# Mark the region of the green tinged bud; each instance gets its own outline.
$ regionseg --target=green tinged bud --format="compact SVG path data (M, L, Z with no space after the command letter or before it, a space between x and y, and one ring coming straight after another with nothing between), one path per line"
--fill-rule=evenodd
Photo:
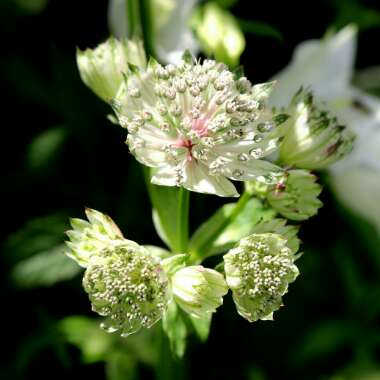
M280 235L271 233L264 233L262 234L253 234L241 240L236 247L230 250L224 257L224 266L227 284L232 291L233 297L235 303L239 314L251 322L259 320L272 320L274 311L278 310L282 305L282 296L288 291L288 284L294 281L299 273L298 268L294 265L295 257L291 249L287 247L287 240Z
M312 174L304 170L291 170L286 172L283 180L281 181L267 193L267 199L270 205L279 213L283 216L289 219L298 221L305 220L316 214L321 206L322 208L322 203L318 198L318 197L322 190L320 185L316 181L316 177Z
M352 150L354 135L349 129L339 123L336 117L332 116L327 111L317 108L311 92L305 92L301 88L294 97L290 106L286 111L292 116L288 120L280 129L283 134L283 140L280 146L280 160L282 164L289 165L304 169L323 169L340 159Z
M77 63L81 78L86 85L97 95L103 100L108 102L115 97L124 79L123 75L129 73L129 65L145 68L147 64L144 48L141 41L134 41L125 39L119 40L112 37L105 42L101 44L95 49L86 49L85 51L77 50Z
M108 332L120 331L122 336L127 336L137 331L142 327L150 327L162 317L168 302L167 279L161 266L145 248L133 242L125 241L114 247L102 250L99 255L93 257L85 273L83 280L84 289L88 294L94 311L108 318L100 325Z
M231 66L238 66L240 57L245 47L245 40L244 35L239 26L237 21L231 13L222 9L217 3L206 3L202 8L198 9L198 13L195 16L193 22L195 31L204 51L209 55L214 56L217 61L223 62Z
M108 248L125 240L120 230L110 217L95 210L86 208L85 212L89 222L76 218L71 219L70 222L73 229L66 232L70 240L65 243L71 250L65 253L83 267L87 267L88 263L92 256L99 254L103 249Z
M214 270L198 265L185 267L175 272L171 279L172 290L172 294L175 301L184 311L195 317L202 318L216 311L217 308L223 304L223 296L227 293L228 288L223 276Z

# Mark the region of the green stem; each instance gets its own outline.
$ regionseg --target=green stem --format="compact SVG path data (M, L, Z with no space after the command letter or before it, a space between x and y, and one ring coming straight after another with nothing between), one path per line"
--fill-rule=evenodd
M127 13L128 25L128 35L132 38L142 38L142 34L141 15L140 9L139 0L130 0L126 2L127 10L126 8Z
M209 251L208 248L220 235L237 217L244 208L251 197L248 192L245 191L240 197L229 217L225 219L218 229L211 235L209 240L202 245L195 251L191 252L190 263L199 263L211 255L208 254Z
M155 57L154 40L154 21L152 15L152 2L149 0L140 0L140 20L142 28L142 35L144 42L145 49L148 57L151 56Z
M177 225L177 229L179 238L178 241L178 246L177 248L180 253L184 253L187 252L189 237L189 204L190 192L184 188L180 186L178 196L177 221L176 219Z

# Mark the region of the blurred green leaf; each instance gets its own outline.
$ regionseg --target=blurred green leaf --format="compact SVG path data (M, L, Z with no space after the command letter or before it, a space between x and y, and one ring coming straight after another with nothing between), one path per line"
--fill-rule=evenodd
M238 19L238 22L243 32L265 37L273 38L283 42L284 40L283 34L275 27L267 23L259 21L254 21L248 20Z
M27 155L27 163L30 168L35 169L39 169L45 167L50 164L56 157L59 153L62 148L67 136L67 132L64 126L57 126L43 132L33 139L30 144L28 148Z
M135 359L129 355L124 352L117 351L111 353L107 358L105 367L106 369L106 376L107 380L130 380L137 379L137 363Z
M357 24L360 29L366 29L380 26L380 13L377 9L371 8L364 4L360 1L356 0L328 0L334 7L336 11L336 18L334 23L338 29L342 28L348 24L353 23Z
M54 214L49 215L29 220L25 225L25 226L9 236L4 243L4 252L9 262L13 263L26 258L36 253L48 250L61 244L64 237L63 232L68 229L68 218L66 215Z
M61 320L58 325L59 329L64 336L67 342L78 347L81 351L84 362L91 363L105 360L112 348L114 343L114 336L107 333L99 327L99 321L82 316L70 316Z
M164 315L162 322L163 329L168 337L170 342L170 346L173 353L179 358L183 357L185 350L186 346L187 328L181 312L177 306L175 302L171 302L168 307L167 311Z
M293 359L300 366L307 366L312 361L326 357L335 353L339 350L346 347L351 347L360 333L358 330L357 326L342 320L342 321L327 320L322 322L318 325L313 327L305 337L304 337L297 350L293 351Z
M49 0L10 0L23 11L26 13L35 14L41 13L46 7L48 4Z
M201 318L197 318L190 316L189 317L195 332L199 339L203 342L207 341L210 331L211 322L212 318L212 314L211 313L206 316L207 317Z
M28 288L41 287L39 286L49 287L61 281L68 280L77 275L81 270L79 266L73 261L68 258L64 253L66 246L62 244L51 249L34 255L33 256L18 263L12 270L12 276L15 284L21 287Z
M237 4L239 0L215 0L218 5L223 8L227 8L227 9L232 7L236 4Z

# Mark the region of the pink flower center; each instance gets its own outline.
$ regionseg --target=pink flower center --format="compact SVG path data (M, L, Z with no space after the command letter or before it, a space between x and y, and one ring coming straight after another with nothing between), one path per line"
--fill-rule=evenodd
M207 126L208 122L209 121L207 117L203 116L204 117L200 117L194 120L192 124L192 130L193 130L197 133L198 137L203 137L207 135L208 130Z

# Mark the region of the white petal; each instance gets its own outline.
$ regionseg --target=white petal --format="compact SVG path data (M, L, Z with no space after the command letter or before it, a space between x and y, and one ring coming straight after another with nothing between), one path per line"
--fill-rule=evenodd
M275 76L278 82L273 91L270 98L270 105L279 107L286 106L293 95L302 86L311 86L312 90L319 96L331 99L345 95L345 90L349 85L351 79L356 49L356 28L353 26L347 26L335 35L324 40L312 40L303 42L297 47L292 60L286 68Z
M176 168L177 167L168 165L162 167L153 169L153 175L151 178L151 183L158 185L167 186L177 186L177 184Z
M224 197L238 197L239 195L236 190L235 186L227 179L222 176L218 175L214 176L209 174L208 169L204 164L198 161L193 160L185 165L185 181L183 185L186 189L202 193L218 195Z

